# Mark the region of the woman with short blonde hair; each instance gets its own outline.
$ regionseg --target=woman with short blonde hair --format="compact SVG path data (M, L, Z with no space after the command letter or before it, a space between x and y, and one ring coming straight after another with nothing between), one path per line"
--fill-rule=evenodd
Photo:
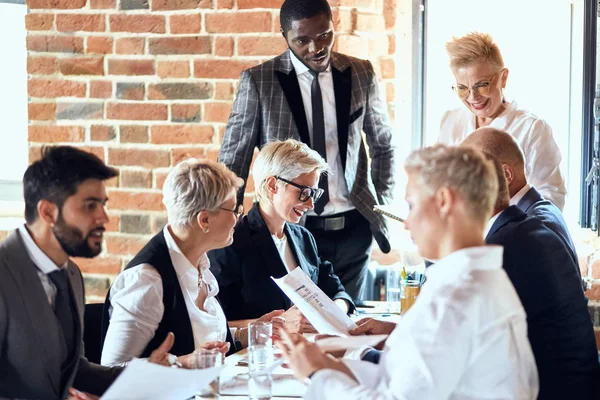
M449 64L456 81L453 89L465 107L447 111L442 118L439 139L439 143L459 145L469 134L481 127L489 126L506 132L513 136L523 150L526 161L525 167L529 182L537 188L546 199L550 200L562 210L566 194L565 183L560 169L561 153L554 139L551 127L542 119L524 109L520 109L515 101L507 101L503 92L508 80L509 70L505 67L502 55L497 45L489 34L480 32L471 32L464 36L452 38L445 46L449 57Z

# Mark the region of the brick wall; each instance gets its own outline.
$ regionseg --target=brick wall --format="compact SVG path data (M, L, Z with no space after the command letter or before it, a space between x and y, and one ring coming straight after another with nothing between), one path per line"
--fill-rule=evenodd
M120 177L109 182L109 224L104 253L94 260L76 260L86 276L88 293L102 297L111 279L166 221L160 190L169 168L188 157L216 159L220 143L241 70L262 62L282 52L287 47L279 32L278 11L282 0L28 0L27 28L30 162L36 158L42 145L50 143L70 144L89 150L120 170ZM396 0L332 0L336 33L336 50L372 61L386 89L392 118L396 12Z

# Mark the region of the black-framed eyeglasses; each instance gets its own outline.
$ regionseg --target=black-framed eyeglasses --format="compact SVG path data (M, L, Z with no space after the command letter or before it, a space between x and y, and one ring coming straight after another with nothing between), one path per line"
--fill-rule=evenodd
M233 213L238 219L244 214L244 208L243 204L239 204L233 209L229 209L221 207L218 208L221 210L228 211Z
M303 202L307 201L312 197L315 203L320 199L324 192L324 190L320 188L315 188L308 186L303 186L275 175L275 178L281 181L291 185L301 190L300 191L298 199Z
M484 96L488 94L490 90L490 86L493 82L495 78L505 70L505 68L496 73L489 79L486 81L480 82L476 84L469 88L463 85L458 84L452 87L453 91L456 93L459 98L464 99L468 97L471 92Z

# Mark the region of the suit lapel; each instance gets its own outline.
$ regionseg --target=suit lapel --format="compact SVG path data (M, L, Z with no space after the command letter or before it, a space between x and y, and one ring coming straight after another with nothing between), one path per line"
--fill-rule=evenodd
M334 65L333 58L332 61L332 75L335 95L337 127L338 133L338 144L342 167L345 172L348 138L349 120L352 88L351 83L351 68L349 67L340 70Z
M486 242L490 238L499 230L504 226L509 223L519 218L524 216L523 212L516 206L511 206L502 211L490 229L486 237Z
M28 256L27 251L17 230L16 232L6 239L7 257L7 266L14 277L24 302L32 327L35 327L34 332L24 332L23 335L33 334L38 344L37 350L46 366L48 377L58 396L60 395L60 367L62 359L60 350L65 347L56 345L64 342L54 312L49 302L37 272L37 268Z
M68 268L70 284L71 297L74 303L75 312L74 321L76 330L75 335L75 339L77 340L75 353L77 360L81 350L82 337L83 331L82 333L83 325L82 318L84 311L85 297L84 290L79 273L78 268L70 259L67 269Z
M287 274L287 271L279 254L268 229L261 215L257 204L250 211L248 215L248 220L251 233L251 238L258 249L263 259L263 265L265 265L269 271L270 275L276 278L280 278Z
M304 256L304 249L299 247L302 242L302 237L296 234L296 230L289 229L289 225L286 223L284 228L284 232L287 238L287 241L298 265L312 281L316 284L318 283L318 273L315 273L316 268L308 263L308 262Z
M534 187L531 187L525 194L519 202L518 202L517 206L526 213L527 213L530 207L535 203L543 199L541 195Z

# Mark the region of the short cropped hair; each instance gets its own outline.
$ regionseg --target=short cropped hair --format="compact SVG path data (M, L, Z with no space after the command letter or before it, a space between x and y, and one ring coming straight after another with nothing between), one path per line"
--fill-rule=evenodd
M322 14L326 14L332 21L332 13L329 5L326 0L285 0L280 10L280 23L283 34L286 35L291 28L292 22L313 17Z
M223 164L208 160L194 159L192 158L179 163L169 173L163 185L163 202L167 208L168 221L171 225L182 228L191 226L200 211L214 211L230 197L232 193L243 185L243 180L230 170Z
M255 182L256 192L255 196L257 202L269 201L266 179L271 176L277 176L290 181L297 178L303 174L311 173L316 170L319 176L323 173L331 171L329 166L325 160L315 151L303 143L293 139L289 139L285 141L276 141L266 144L260 151L254 162L252 173ZM282 185L286 183L280 181Z
M491 216L498 192L498 180L492 163L486 159L482 152L470 147L449 146L441 144L414 150L405 161L405 170L410 174L415 174L420 181L421 187L433 196L441 187L447 187L454 191L465 201L467 211L475 218L483 222L487 221Z
M451 69L459 68L469 66L480 61L484 61L493 65L498 69L504 68L504 63L502 55L497 45L489 34L478 32L471 32L466 35L461 37L454 37L445 45L449 58Z
M477 129L466 137L461 144L474 147L486 153L490 154L501 163L506 164L514 168L519 168L524 170L525 162L525 157L519 145L513 136L504 131L489 126Z
M34 223L38 216L37 205L40 200L47 200L55 204L61 209L68 198L76 193L79 185L89 179L107 180L118 175L118 171L106 165L103 161L93 154L70 146L42 147L41 158L30 165L25 172L23 178L23 184L25 207L25 219L28 224Z
M492 162L498 183L498 192L495 203L494 208L496 210L503 210L509 207L510 199L510 194L508 185L502 163L496 157L489 153L484 152L486 159Z

